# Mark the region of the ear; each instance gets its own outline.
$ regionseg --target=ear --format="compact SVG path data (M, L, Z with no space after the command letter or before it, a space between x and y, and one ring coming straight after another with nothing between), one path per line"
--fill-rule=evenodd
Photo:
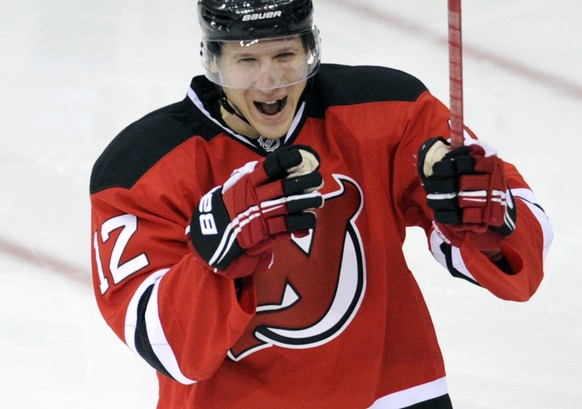
M219 73L219 70L218 63L216 55L212 60L210 64L209 70L214 74Z

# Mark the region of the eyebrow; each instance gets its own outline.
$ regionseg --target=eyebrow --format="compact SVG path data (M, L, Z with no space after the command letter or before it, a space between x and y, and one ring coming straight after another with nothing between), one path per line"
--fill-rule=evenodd
M243 57L253 57L258 55L269 54L277 54L289 52L296 52L303 47L299 46L291 45L285 45L287 46L269 48L266 50L257 51L253 52L246 50L240 51L236 50L232 50L232 53L236 55L238 58Z

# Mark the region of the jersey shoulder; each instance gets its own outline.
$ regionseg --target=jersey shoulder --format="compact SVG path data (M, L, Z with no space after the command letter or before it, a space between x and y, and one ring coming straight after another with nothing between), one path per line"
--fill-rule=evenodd
M316 101L321 101L323 106L318 108L324 109L334 106L354 105L373 102L392 101L415 102L427 89L423 83L415 77L402 71L386 67L372 66L352 66L333 64L323 64L314 81L314 91L316 95Z
M210 139L217 134L216 129L196 110L191 102L187 99L164 107L152 112L131 124L118 134L105 149L93 166L90 183L90 190L91 194L113 187L131 188L146 172L168 153L192 137L200 137Z

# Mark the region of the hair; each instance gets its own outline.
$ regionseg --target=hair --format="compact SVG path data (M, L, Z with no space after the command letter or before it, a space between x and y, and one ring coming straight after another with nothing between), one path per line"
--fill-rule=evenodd
M313 33L310 30L309 32L301 33L300 35L303 45L305 51L314 50L316 45L315 40ZM206 44L207 49L212 56L219 57L221 53L221 50L223 42L219 41L208 41Z

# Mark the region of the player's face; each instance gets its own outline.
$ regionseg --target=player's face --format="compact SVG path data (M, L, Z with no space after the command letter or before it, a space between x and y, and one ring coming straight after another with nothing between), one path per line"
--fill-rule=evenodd
M290 127L298 104L306 85L307 72L306 51L300 37L258 42L248 47L241 47L240 43L225 43L222 48L219 65L219 69L226 83L231 84L237 84L237 87L224 86L224 91L228 99L247 120L257 133L265 137L280 137L286 134Z

